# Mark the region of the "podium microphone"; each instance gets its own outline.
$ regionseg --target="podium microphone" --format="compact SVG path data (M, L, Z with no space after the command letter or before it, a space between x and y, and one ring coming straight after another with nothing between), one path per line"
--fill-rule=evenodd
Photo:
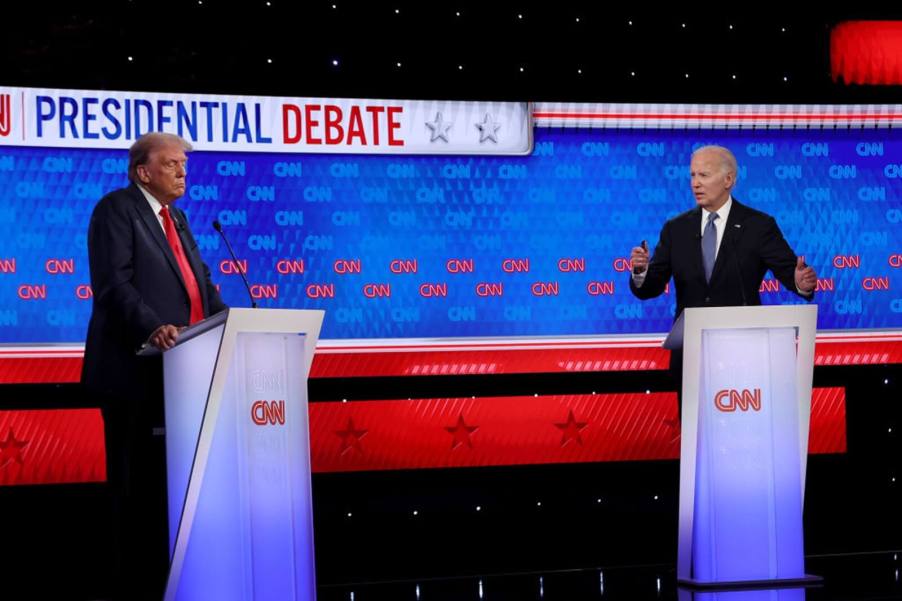
M642 240L640 245L643 250L647 253L648 251L648 244L646 240ZM637 267L633 267L632 272L634 274L639 274L640 272L639 268ZM648 266L646 264L646 270Z
M251 308L257 308L257 304L252 295L247 278L239 263L235 254L227 238L224 233L222 226L218 220L214 220L212 224L214 228L220 235L223 239L241 277L247 290L251 303Z

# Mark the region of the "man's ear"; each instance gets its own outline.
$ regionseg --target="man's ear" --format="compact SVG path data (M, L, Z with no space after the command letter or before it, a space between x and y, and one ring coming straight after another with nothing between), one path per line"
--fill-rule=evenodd
M147 169L145 165L137 165L136 168L136 173L141 183L145 183L149 182L150 178Z
M725 179L726 184L726 188L729 189L735 186L736 182L736 174L732 172L727 172Z

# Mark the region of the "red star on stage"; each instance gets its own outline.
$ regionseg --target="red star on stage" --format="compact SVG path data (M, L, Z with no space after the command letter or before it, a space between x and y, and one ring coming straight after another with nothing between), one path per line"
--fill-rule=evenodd
M453 437L451 448L453 450L465 443L469 449L473 447L471 437L470 439L471 434L478 430L479 426L467 426L461 413L459 415L457 422L455 426L445 427L445 430L450 433Z
M352 418L348 418L347 429L334 432L342 439L342 444L340 454L343 455L352 449L354 449L363 454L363 450L360 441L369 431L364 429L355 430Z
M22 457L22 449L29 444L28 441L24 441L16 440L10 427L5 441L0 441L0 468L4 467L9 463L14 461L21 465L25 463Z
M562 431L561 448L574 439L581 447L583 443L580 432L587 427L588 422L578 422L576 421L572 410L570 410L568 416L567 422L563 423L555 423L554 425Z

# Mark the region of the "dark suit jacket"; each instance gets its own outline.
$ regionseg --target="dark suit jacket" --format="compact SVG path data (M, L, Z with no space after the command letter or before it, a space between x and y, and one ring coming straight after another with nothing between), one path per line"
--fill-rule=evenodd
M133 184L126 188L111 192L100 200L92 213L88 234L88 249L93 297L93 310L87 334L82 380L92 391L120 398L160 402L161 376L161 358L136 357L136 351L158 327L165 324L189 325L190 302L178 265L158 219L139 188ZM201 258L183 212L171 204L170 211L200 289L205 318L226 308L212 282L209 270Z
M705 279L701 247L701 208L697 207L667 221L663 227L642 286L637 288L630 277L630 288L634 295L642 300L656 297L663 293L666 285L673 276L676 298L676 316L686 307L761 305L759 289L767 270L771 271L784 287L798 295L794 279L796 256L784 238L773 217L744 205L733 198L732 204L709 284Z

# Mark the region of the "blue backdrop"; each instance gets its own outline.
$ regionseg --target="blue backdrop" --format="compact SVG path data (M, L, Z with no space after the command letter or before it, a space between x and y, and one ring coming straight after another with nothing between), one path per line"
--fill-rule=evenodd
M736 198L775 216L792 248L816 268L820 278L819 328L902 328L902 293L898 291L902 248L902 154L897 130L684 131L536 129L536 151L529 157L342 156L194 152L189 159L189 192L178 204L187 212L198 242L227 303L247 307L247 294L210 222L220 220L247 270L260 306L326 309L323 338L351 338L568 335L666 332L674 312L671 294L642 304L629 294L626 259L632 246L646 238L653 248L664 220L693 206L687 167L692 149L707 142L730 146L741 164ZM126 184L126 152L4 147L0 161L0 342L82 342L91 307L85 233L92 207L103 193ZM765 303L797 302L793 294L769 289L762 294Z

